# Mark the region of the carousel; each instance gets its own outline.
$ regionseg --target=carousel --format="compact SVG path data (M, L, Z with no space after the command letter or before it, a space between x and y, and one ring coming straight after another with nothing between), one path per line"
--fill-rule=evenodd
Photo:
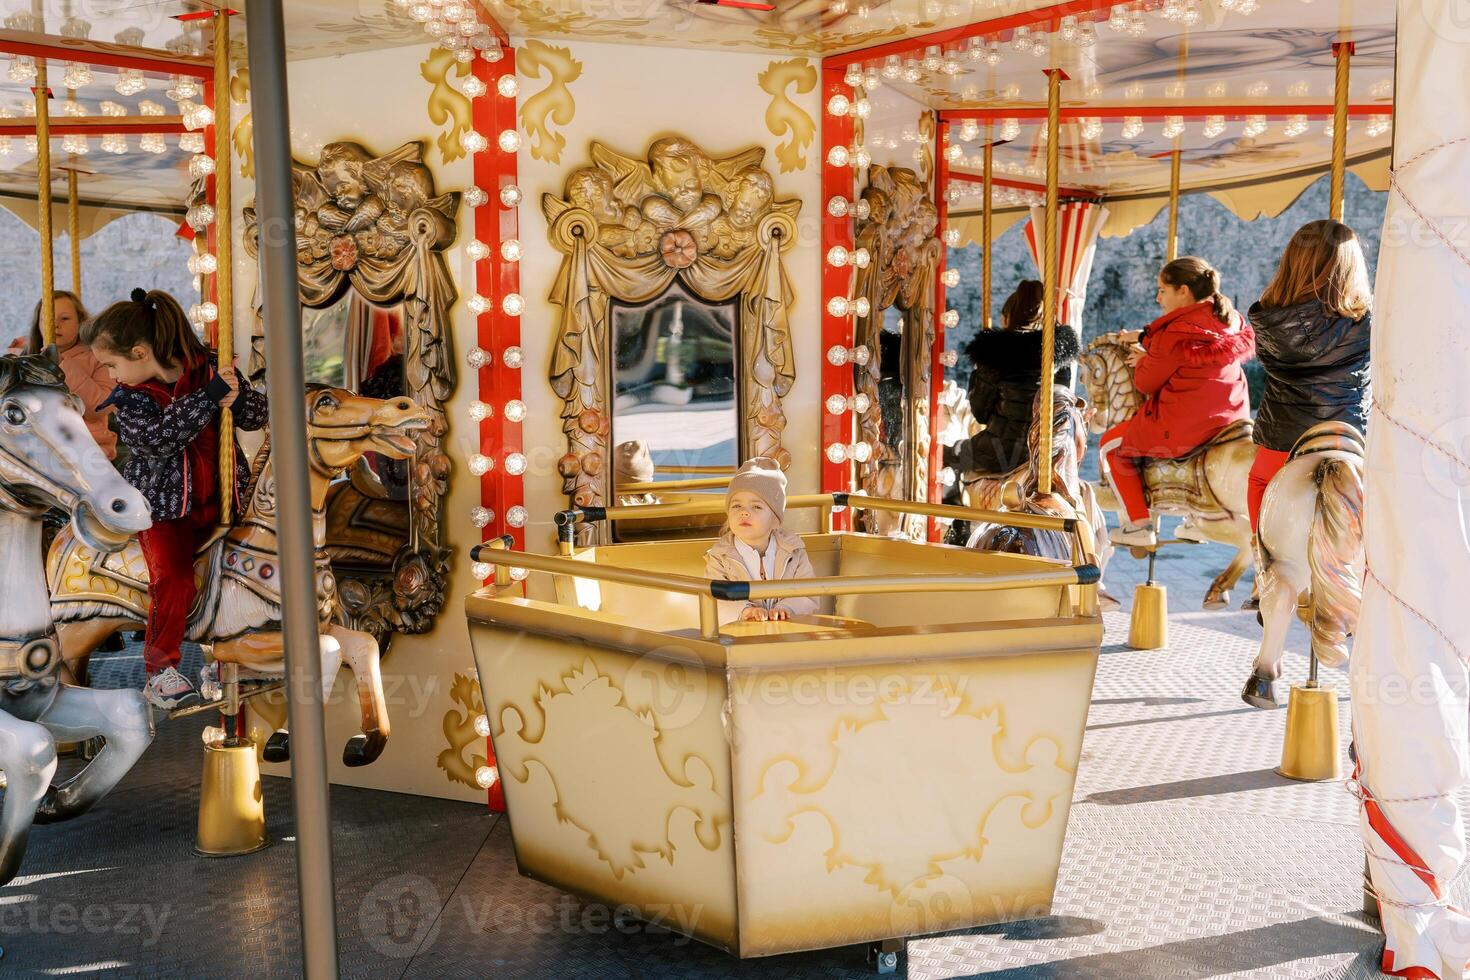
M1466 343L1455 321L1468 258L1460 214L1466 38L1449 4L1280 0L1032 0L1005 10L973 0L669 1L628 9L528 0L264 0L93 5L31 0L6 6L0 50L0 200L39 240L36 334L0 360L0 774L0 965L38 974L112 969L159 975L494 976L896 972L1104 976L1292 975L1324 956L1400 977L1462 978L1470 958L1460 895L1468 676L1460 648ZM1247 513L1253 422L1228 424L1187 454L1143 464L1152 543L1116 549L1109 529L1128 520L1097 438L1146 408L1133 374L1136 322L1096 322L1088 296L1157 286L1093 277L1101 246L1165 223L1157 264L1216 248L1181 226L1181 211L1208 197L1244 223L1289 213L1321 177L1329 183L1325 218L1354 222L1351 194L1388 193L1377 265L1371 420L1310 428L1267 488L1256 532ZM239 403L216 414L218 521L198 536L182 666L197 692L163 711L141 693L154 606L140 534L162 520L135 485L139 449L65 368L83 316L160 282L142 247L82 258L113 221L155 214L189 285L175 296L213 356L269 401L269 425ZM1040 284L1040 379L1016 460L979 467L956 449L979 433L958 351L974 337L1004 333L996 242L1017 228ZM1217 841L1311 811L1301 898L1260 853L1225 862ZM1188 924L1212 895L1244 922L1272 888L1351 939L1267 917L1233 942ZM787 560L738 550L756 486ZM120 910L136 905L145 930L126 940ZM1231 259L1274 269L1280 249ZM1219 812L1178 804L1235 793ZM978 282L957 267L978 251Z

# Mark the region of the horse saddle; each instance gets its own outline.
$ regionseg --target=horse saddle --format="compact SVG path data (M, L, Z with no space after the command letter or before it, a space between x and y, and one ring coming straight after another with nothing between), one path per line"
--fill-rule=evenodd
M1209 480L1206 457L1213 450L1229 444L1244 441L1248 446L1253 434L1253 423L1247 419L1231 423L1207 441L1183 456L1174 458L1152 458L1143 462L1141 473L1151 509L1167 513L1187 513L1206 514L1225 510Z

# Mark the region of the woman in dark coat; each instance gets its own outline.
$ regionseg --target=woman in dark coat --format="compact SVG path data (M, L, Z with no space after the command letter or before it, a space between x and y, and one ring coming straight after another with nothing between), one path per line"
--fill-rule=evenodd
M1334 220L1318 220L1301 227L1289 242L1274 278L1248 314L1256 333L1257 356L1267 377L1253 432L1258 451L1248 483L1248 508L1253 529L1257 525L1263 496L1270 479L1285 463L1294 444L1307 429L1325 421L1342 421L1364 432L1370 399L1369 368L1372 300L1364 256L1354 231Z
M969 383L969 399L973 415L984 428L973 437L945 450L944 463L959 472L998 475L1008 473L1028 461L1027 439L1035 400L1040 384L1043 333L1041 327L1044 294L1042 282L1023 280L1002 307L1000 330L981 330L965 349L973 365ZM1081 352L1076 330L1059 323L1054 331L1053 356L1056 382L1066 385L1071 365Z

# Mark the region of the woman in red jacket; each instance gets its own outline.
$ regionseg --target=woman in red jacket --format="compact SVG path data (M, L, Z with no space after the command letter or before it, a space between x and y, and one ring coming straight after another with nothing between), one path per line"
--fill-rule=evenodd
M1251 328L1219 291L1219 273L1200 257L1181 257L1165 265L1158 277L1157 300L1164 313L1137 336L1142 349L1130 355L1136 388L1147 398L1135 415L1103 434L1099 450L1104 470L1127 515L1127 522L1110 535L1113 542L1125 545L1152 547L1157 542L1136 460L1149 457L1170 458L1183 456L1204 443L1229 424L1249 417L1248 389L1241 364L1253 355L1254 337Z

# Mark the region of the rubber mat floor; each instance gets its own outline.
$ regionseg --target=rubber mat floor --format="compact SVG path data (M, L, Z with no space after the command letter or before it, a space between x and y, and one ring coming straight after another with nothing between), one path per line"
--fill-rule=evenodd
M1196 612L1206 584L1228 557L1219 547L1167 550L1158 565L1173 609L1169 649L1143 652L1126 649L1127 611L1110 613L1052 916L908 941L899 971L911 978L1336 978L1376 976L1381 938L1362 914L1357 806L1340 783L1298 784L1276 776L1285 712L1255 712L1238 698L1259 633L1252 614ZM288 780L263 780L271 847L246 857L210 861L192 854L203 718L162 725L155 744L114 793L91 813L68 823L35 828L20 877L0 891L0 976L287 977L300 974L293 831ZM355 978L854 978L872 976L860 947L742 961L660 929L614 920L610 911L517 876L508 823L480 806L334 786L331 796L341 976ZM136 648L98 659L98 686L136 684L140 670ZM1144 568L1124 555L1108 571L1109 588L1126 603ZM1304 635L1293 633L1288 678L1305 674ZM1325 670L1325 679L1345 693L1345 676ZM1344 693L1341 714L1345 746L1348 707Z

